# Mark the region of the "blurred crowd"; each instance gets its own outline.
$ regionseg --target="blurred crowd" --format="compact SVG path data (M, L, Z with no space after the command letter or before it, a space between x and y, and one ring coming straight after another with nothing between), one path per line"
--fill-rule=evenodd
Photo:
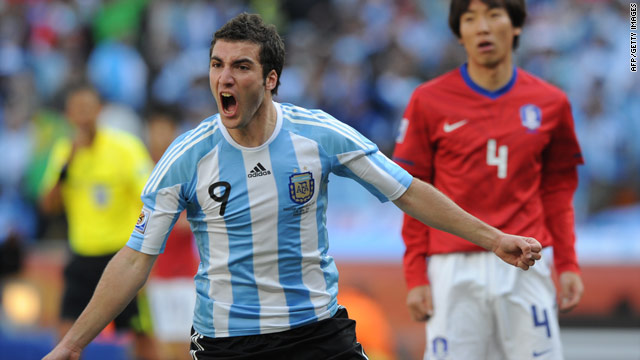
M61 110L64 92L70 85L85 79L93 84L107 102L100 119L104 125L126 129L144 139L147 117L156 107L171 108L178 115L182 131L192 128L201 120L217 112L208 84L208 52L212 34L227 20L242 11L261 13L267 22L276 24L287 45L287 57L277 101L322 109L349 124L377 143L387 155L393 150L396 127L415 86L464 63L464 53L447 26L448 1L384 0L263 0L242 1L134 0L0 0L0 244L18 238L30 240L50 237L52 224L41 217L36 207L40 182L53 140L70 134ZM590 215L604 209L640 202L640 87L639 76L629 70L629 1L572 0L568 1L529 0L526 25L516 54L518 65L565 90L571 100L579 138L587 164L580 169L580 187L576 199L577 221L586 221Z

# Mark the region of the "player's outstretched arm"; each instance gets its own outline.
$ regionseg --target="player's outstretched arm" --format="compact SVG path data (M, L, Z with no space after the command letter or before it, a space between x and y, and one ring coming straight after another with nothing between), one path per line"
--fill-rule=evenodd
M122 311L144 284L154 263L156 256L144 254L125 246L115 255L106 268L89 303L72 327L59 343L43 360L76 360L80 358L81 351Z
M508 263L526 270L540 258L541 245L538 241L532 238L506 234L495 228L483 222L465 211L433 186L418 179L414 178L407 191L398 199L393 202L407 214L419 220L429 226L448 232L472 242L488 250L492 251L503 260Z

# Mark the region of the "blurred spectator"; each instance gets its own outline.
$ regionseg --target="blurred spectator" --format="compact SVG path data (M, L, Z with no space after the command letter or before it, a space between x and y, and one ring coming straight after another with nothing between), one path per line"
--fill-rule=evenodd
M142 21L142 13L149 0L108 0L106 1L100 1L101 5L97 10L95 16L92 22L94 37L97 43L107 40L119 39L132 40L139 34L141 19Z
M142 140L144 136L144 126L142 118L138 114L137 112L130 107L124 104L116 102L113 102L104 104L98 118L98 122L99 126L121 130L134 135Z
M141 110L146 102L147 72L147 66L137 49L125 43L112 41L108 41L99 44L92 52L88 60L88 75L94 85L100 92L106 101L119 103L127 105L137 110Z
M0 114L0 154L2 154L2 171L0 171L0 276L10 274L16 274L21 268L24 250L28 242L34 238L36 226L35 222L36 218L33 203L29 202L26 196L23 182L35 146L31 125L29 121L34 104L28 95L32 89L29 74L19 74L12 78L6 85L10 93L3 105Z
M630 150L631 142L626 136L629 129L617 107L607 108L613 105L606 100L606 94L604 90L605 81L601 78L594 78L591 84L587 87L585 96L579 107L573 110L577 115L578 122L577 131L581 139L590 145L583 150L585 161L592 165L583 171L583 177L587 181L590 194L589 201L587 205L590 213L598 212L611 205L621 205L632 201L623 197L631 196L626 191L633 191L628 182L633 177L631 164L633 164L633 155Z

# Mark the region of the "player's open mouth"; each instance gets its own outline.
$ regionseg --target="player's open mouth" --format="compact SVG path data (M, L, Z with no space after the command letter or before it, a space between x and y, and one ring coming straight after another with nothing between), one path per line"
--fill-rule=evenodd
M230 116L234 115L237 109L237 102L235 98L232 94L226 92L222 92L220 96L222 107L224 114Z
M481 52L493 50L493 43L489 41L483 41L478 44L478 47Z

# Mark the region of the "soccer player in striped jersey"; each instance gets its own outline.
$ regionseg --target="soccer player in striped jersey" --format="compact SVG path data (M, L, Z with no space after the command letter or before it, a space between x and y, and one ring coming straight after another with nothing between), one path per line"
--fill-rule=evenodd
M531 271L526 272L504 265L483 249L452 234L430 228L406 215L402 233L407 248L404 259L404 270L408 287L407 304L413 319L420 321L427 320L427 348L424 359L562 359L563 355L559 334L554 284L550 275L552 257L559 275L561 310L569 310L577 305L584 290L576 258L572 197L577 185L576 165L583 163L580 148L574 132L570 105L565 95L560 90L514 66L512 57L526 14L524 0L452 0L448 23L467 53L467 64L420 86L415 90L406 110L393 158L414 176L432 184L467 211L505 232L524 234L537 238L548 251L553 245L553 256L546 257Z
M382 201L391 200L404 211L432 226L454 233L491 251L512 265L527 269L539 259L541 246L535 239L506 234L469 215L430 185L416 179L381 153L374 144L353 129L320 110L308 110L293 105L274 102L284 61L284 45L274 26L264 24L258 15L240 14L215 33L210 51L210 88L217 102L219 113L204 120L199 126L176 139L156 166L142 193L143 209L129 241L109 265L90 303L69 333L46 359L77 359L82 349L144 283L157 255L163 251L166 237L184 208L197 240L201 260L195 280L197 296L192 333L191 356L197 359L367 359L356 338L354 322L337 302L338 271L330 254L325 219L329 173L355 179Z

